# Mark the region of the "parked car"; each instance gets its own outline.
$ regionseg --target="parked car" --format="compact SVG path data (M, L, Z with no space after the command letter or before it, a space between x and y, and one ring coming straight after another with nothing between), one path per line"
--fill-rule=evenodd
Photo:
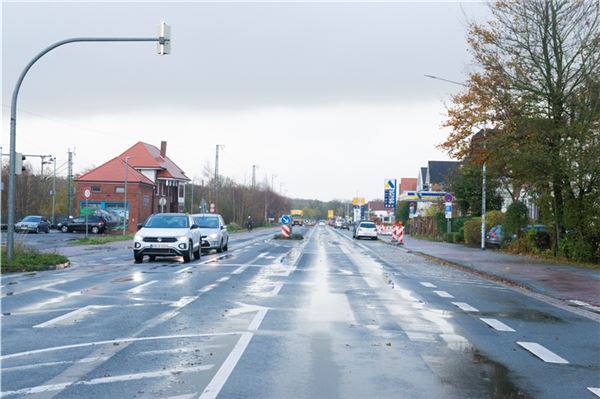
M65 233L70 232L85 232L87 227L87 231L96 234L101 234L105 232L107 228L107 223L103 217L92 215L88 215L86 221L86 216L81 216L71 219L65 224L61 224L60 230Z
M218 253L228 250L228 239L229 237L227 228L221 215L217 214L212 214L196 214L192 215L195 223L200 229L202 237L202 251L208 251L215 248Z
M486 246L494 246L499 247L502 245L504 238L503 232L502 225L496 225L491 228L486 235L486 239L485 240ZM528 224L527 226L522 228L521 230L524 234L530 231L543 232L547 232L547 226L540 224ZM516 234L512 236L516 239Z
M201 255L201 232L198 226L190 215L182 213L161 213L151 215L144 224L138 224L138 231L134 237L133 245L134 247L133 252L135 263L141 263L147 254L152 262L158 256L182 256L185 263L190 262L192 258L199 259Z
M368 221L361 221L354 224L353 237L359 239L362 237L367 237L377 241L377 229L375 223Z
M24 218L19 222L14 225L15 232L28 233L40 233L42 232L49 233L50 228L50 224L43 216L33 215L29 215Z

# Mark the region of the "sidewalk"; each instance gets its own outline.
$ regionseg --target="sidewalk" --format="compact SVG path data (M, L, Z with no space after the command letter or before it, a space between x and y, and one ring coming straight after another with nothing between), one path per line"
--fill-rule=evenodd
M534 292L540 293L554 298L566 301L571 305L579 306L600 313L600 270L544 261L525 256L508 254L491 249L483 250L466 246L461 244L453 244L415 239L407 236L403 249L416 253L426 255L493 277L524 287ZM380 240L392 245L390 236L379 236ZM583 304L572 301L581 301Z

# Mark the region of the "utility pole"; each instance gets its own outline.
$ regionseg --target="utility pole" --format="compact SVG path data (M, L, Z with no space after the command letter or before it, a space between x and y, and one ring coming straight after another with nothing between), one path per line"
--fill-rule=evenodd
M52 199L52 225L56 227L55 220L55 213L56 193L56 157L54 157L53 160L53 178Z
M134 156L126 156L125 159L125 175L124 196L124 207L123 228L123 235L127 234L126 233L126 228L128 224L129 214L129 207L127 201L128 176L128 160Z
M68 172L67 181L68 185L67 188L68 210L68 216L73 216L73 189L72 185L73 173L73 152L69 150L68 153Z
M252 166L252 188L254 189L256 186L256 171L257 165L255 164L253 165Z
M191 186L191 200L190 209L190 213L194 213L194 183L192 179Z
M215 194L214 202L218 210L218 202L219 180L219 149L224 147L225 146L221 144L217 144L216 147L215 169L214 182L214 189Z

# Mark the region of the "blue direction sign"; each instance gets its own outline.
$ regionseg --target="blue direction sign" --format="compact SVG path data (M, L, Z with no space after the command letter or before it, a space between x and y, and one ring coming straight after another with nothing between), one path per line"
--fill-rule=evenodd
M452 217L452 203L450 202L446 202L445 205L445 218L447 219L451 219Z
M396 179L386 179L385 187L384 192L384 208L395 208L396 204Z
M291 223L291 217L288 215L283 215L280 219L280 224L286 224L286 225Z

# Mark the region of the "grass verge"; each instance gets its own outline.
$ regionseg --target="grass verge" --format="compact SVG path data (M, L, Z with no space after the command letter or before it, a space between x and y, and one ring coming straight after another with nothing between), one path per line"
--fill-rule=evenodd
M14 258L9 262L5 250L2 250L2 262L1 273L22 272L53 270L59 265L63 265L69 262L68 258L58 254L52 253L41 253L35 250L20 248L15 248Z
M130 234L125 235L114 235L94 236L90 236L77 239L71 242L72 244L79 245L100 245L112 242L125 241L133 240L134 235Z

